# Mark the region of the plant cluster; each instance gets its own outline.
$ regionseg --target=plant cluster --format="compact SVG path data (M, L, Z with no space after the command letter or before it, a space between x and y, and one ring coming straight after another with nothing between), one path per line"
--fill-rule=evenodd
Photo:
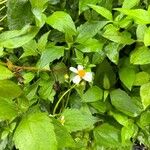
M150 13L149 0L45 0L0 0L0 150L13 150L17 149L22 150L131 150L134 144L144 145L145 149L150 147L150 47Z

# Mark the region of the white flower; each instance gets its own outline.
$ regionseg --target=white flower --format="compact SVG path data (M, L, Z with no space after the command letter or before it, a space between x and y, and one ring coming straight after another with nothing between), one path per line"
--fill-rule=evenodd
M77 68L77 69L73 67L68 68L73 72L77 74L73 79L73 83L77 84L83 79L89 82L91 82L93 78L92 73L93 72L87 72L85 71L83 66L82 65L78 65Z

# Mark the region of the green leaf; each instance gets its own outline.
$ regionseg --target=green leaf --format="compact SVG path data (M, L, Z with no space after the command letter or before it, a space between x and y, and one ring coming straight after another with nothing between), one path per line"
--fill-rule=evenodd
M21 46L27 43L33 39L35 37L39 30L37 27L31 26L26 26L20 30L15 30L3 32L4 33L0 34L0 47L12 48L16 48Z
M76 46L76 48L83 52L83 53L98 52L102 51L102 50L104 43L103 42L96 39L89 39L84 42Z
M79 14L81 14L81 13L89 8L88 5L89 4L95 4L99 2L99 0L91 0L93 1L89 0L79 0Z
M146 25L138 25L136 31L137 38L138 40L143 42L144 40L144 36L146 28L147 29Z
M140 89L140 93L141 99L144 109L146 109L150 104L150 83L145 83L147 84L143 84Z
M103 124L99 126L94 129L94 137L97 145L98 144L99 146L112 147L110 148L115 147L119 147L121 144L121 138L120 131L116 128L113 126L106 123Z
M107 21L90 21L88 22L87 22L81 25L77 28L78 34L76 41L76 42L81 43L87 42L85 41L87 40L94 37L98 32L99 31L109 22Z
M135 77L135 80L133 85L138 86L140 86L149 82L150 80L150 76L147 72L141 71L143 72L138 72Z
M98 13L107 19L111 21L113 20L112 13L107 9L103 7L96 5L89 4L88 6L90 7Z
M102 100L103 96L103 90L101 89L97 86L93 86L87 90L83 95L82 98L83 102L93 102L97 101Z
M75 143L70 134L67 130L60 122L53 118L50 119L52 119L52 123L53 123L56 136L56 137L58 144L58 148L63 149L61 148L70 147L75 147Z
M58 30L64 33L67 33L71 35L76 35L76 29L73 21L69 14L65 13L67 12L59 11L54 12L51 16L48 17L46 22L53 27L53 28Z
M29 73L26 73L22 76L24 80L24 82L23 80L24 84L27 84L32 81L35 75L35 74L31 72L27 72Z
M150 13L147 11L143 9L133 9L119 8L114 9L118 11L119 11L124 14L127 15L132 18L135 22L135 23L139 24L143 24L141 25L145 24L149 24L150 22Z
M14 75L9 69L1 65L0 66L0 80L3 80L8 79L13 77Z
M145 29L144 38L144 42L145 46L150 46L150 27Z
M85 113L77 109L65 109L65 110L62 114L63 117L64 115L64 127L66 127L66 129L70 132L74 132L79 131L85 129L89 129L93 128L93 124L96 122L96 118L91 115L92 114L86 113Z
M104 49L107 56L111 61L117 65L118 64L119 56L119 44L118 43L110 42L110 43L106 45Z
M141 126L144 127L149 126L150 124L150 111L148 109L147 111L142 113L140 117L140 120L139 121Z
M21 55L20 59L25 57L32 56L37 56L38 54L37 48L37 44L35 40L32 40L22 46L24 51L25 52Z
M133 43L134 41L135 40L131 39L131 34L128 32L127 31L119 32L119 28L116 27L111 24L107 25L104 29L104 32L102 36L110 40L111 41L121 44L127 44L129 45Z
M130 1L128 0L124 0L122 8L128 8L129 9L133 7L138 5L140 1L141 0L134 0Z
M11 81L7 80L0 80L0 97L5 98L12 99L16 98L22 94L22 91L18 85Z
M133 84L135 80L136 74L134 68L130 67L123 67L119 69L119 77L120 79L126 87L130 90L132 89Z
M38 41L38 49L41 53L42 52L45 50L47 42L48 42L48 38L50 31L42 35Z
M150 62L150 58L149 60L150 56L150 51L148 47L142 46L143 47L138 47L131 53L130 57L130 61L132 64L139 65L149 64Z
M35 113L31 113L23 117L23 118L19 124L14 134L14 140L16 148L17 148L20 150L57 150L57 144L56 137L54 131L54 127L50 121L49 117L44 113L38 112L33 112Z
M0 97L0 118L1 122L3 120L10 120L16 117L18 113L17 111L17 107L16 107L14 102L9 99L5 99Z
M39 65L42 69L44 67L53 61L57 59L58 59L64 55L64 47L60 46L48 46L42 54L40 60Z
M10 30L14 30L23 28L26 25L32 23L33 19L33 15L31 11L31 7L29 1L27 0L8 0L7 3L7 17L8 25Z
M131 99L131 98L126 92L121 90L122 89L115 89L117 90L113 90L110 94L111 100L112 105L115 106L116 109L120 111L129 116L133 117L137 117L141 112L142 111L140 107L136 105L136 101L135 103L133 99Z

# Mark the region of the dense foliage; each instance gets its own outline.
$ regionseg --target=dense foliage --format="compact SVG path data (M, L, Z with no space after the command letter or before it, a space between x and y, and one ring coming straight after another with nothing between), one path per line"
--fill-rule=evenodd
M22 150L130 150L135 143L143 144L147 149L150 148L150 57L150 13L149 0L45 0L0 0L0 150L13 150L17 149ZM86 74L91 75L89 79L83 78Z

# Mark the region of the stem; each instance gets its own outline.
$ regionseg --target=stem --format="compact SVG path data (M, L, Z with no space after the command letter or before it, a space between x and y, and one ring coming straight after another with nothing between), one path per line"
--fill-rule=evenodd
M0 2L0 5L6 2L7 2L7 0L3 0L5 1Z
M0 8L0 12L1 11L7 6L4 6Z
M8 16L6 15L0 19L0 23L1 22Z
M76 86L76 84L74 85L70 88L60 97L55 106L53 111L53 115L54 115L57 109L59 104L65 95L70 91Z

